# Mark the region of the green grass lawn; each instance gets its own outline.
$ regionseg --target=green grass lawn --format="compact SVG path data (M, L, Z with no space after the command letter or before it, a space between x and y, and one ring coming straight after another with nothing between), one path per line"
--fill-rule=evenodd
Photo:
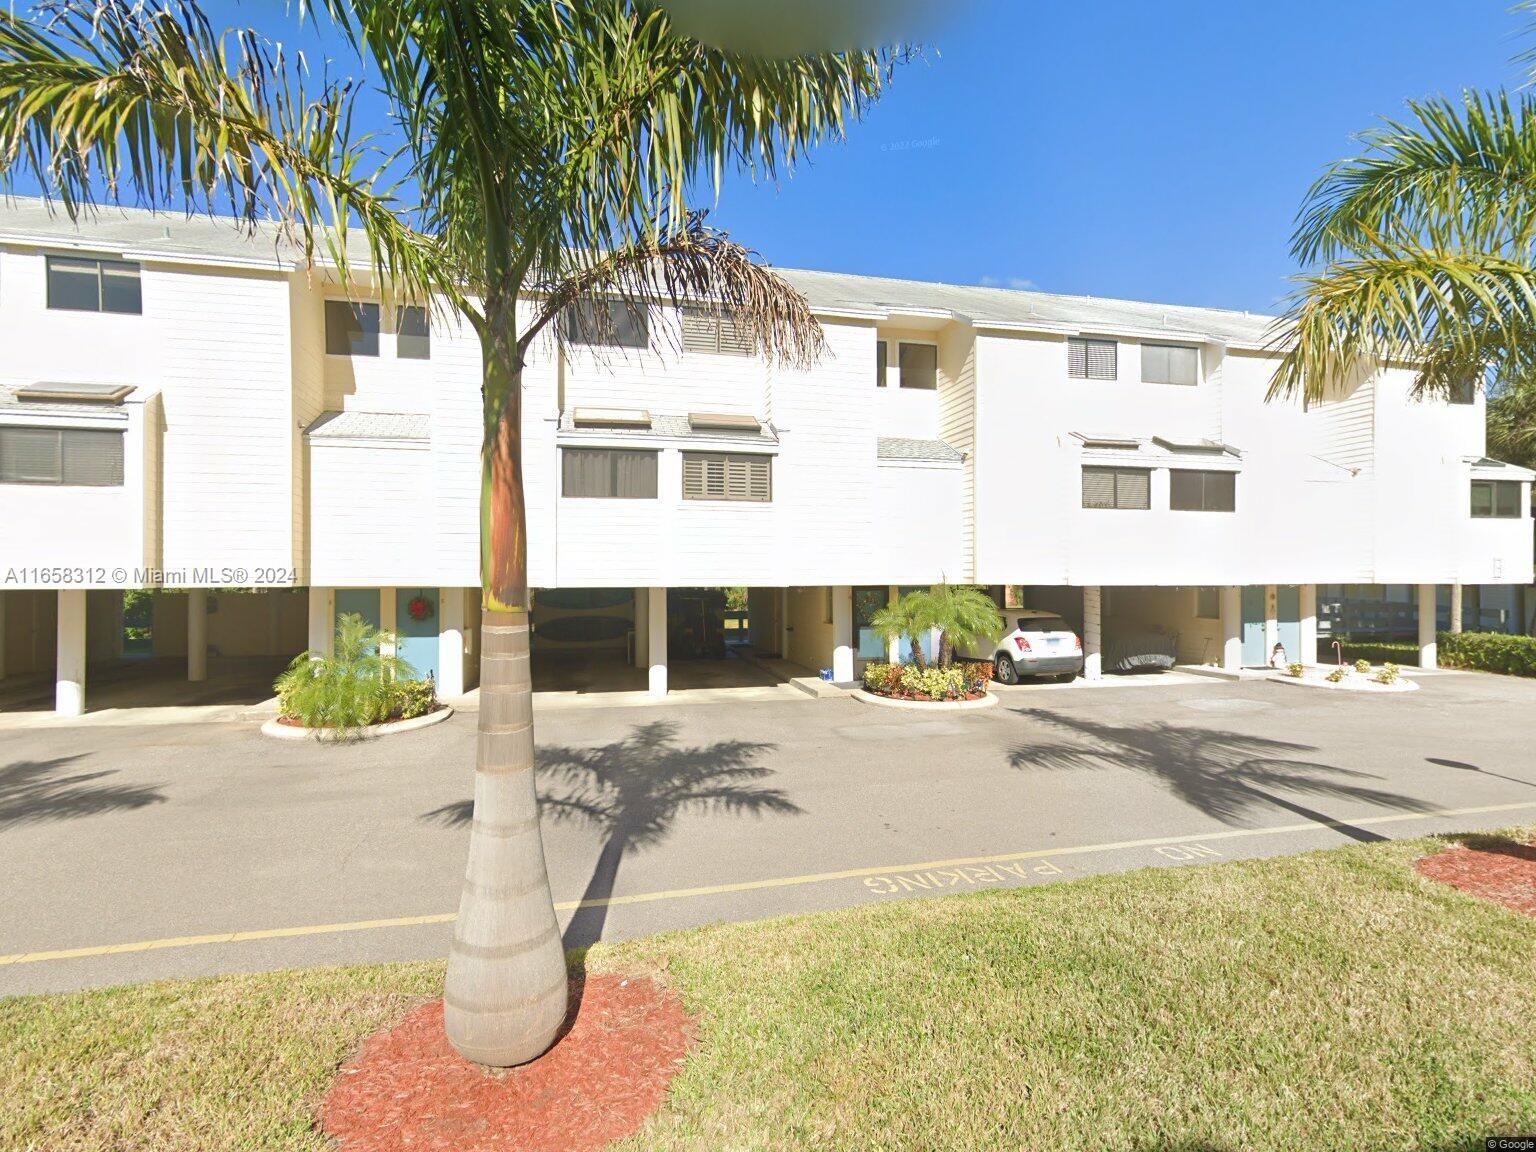
M701 1019L701 1040L662 1113L625 1150L937 1149L1482 1149L1484 1136L1536 1130L1536 922L1421 879L1410 868L1430 840L1355 847L1294 858L1148 871L1015 891L1000 891L679 933L592 951L590 966L663 972ZM315 1149L327 1147L310 1123L333 1070L367 1035L439 989L440 966L423 964L267 974L0 1001L0 1149Z

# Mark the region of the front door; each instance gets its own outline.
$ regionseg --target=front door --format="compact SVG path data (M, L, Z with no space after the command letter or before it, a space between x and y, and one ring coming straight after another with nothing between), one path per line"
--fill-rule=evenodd
M335 614L337 619L344 615L353 614L361 616L372 628L377 629L381 626L380 593L379 589L338 589L335 594Z
M1288 662L1297 662L1301 659L1300 596L1299 586L1277 586L1277 614L1278 640L1284 648Z
M1241 593L1242 629L1242 662L1245 667L1262 667L1268 664L1268 653L1265 649L1265 596L1266 590L1264 586L1243 586Z
M397 654L412 666L416 679L426 679L429 675L435 682L439 677L439 623L438 618L439 598L437 589L402 589L397 589L396 622ZM411 612L412 605L416 605L416 615Z
M853 615L855 663L855 675L859 674L867 664L886 660L888 656L886 642L870 625L874 615L888 604L889 590L885 585L853 588Z

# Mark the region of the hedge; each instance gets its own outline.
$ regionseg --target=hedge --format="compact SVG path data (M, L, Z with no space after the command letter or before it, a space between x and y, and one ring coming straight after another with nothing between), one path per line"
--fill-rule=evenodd
M1444 666L1493 672L1528 677L1536 677L1536 637L1488 632L1468 632L1456 633L1440 632L1438 636L1438 662Z
M1374 664L1393 663L1403 666L1417 666L1419 658L1418 644L1408 642L1364 640L1356 641L1346 637L1339 637L1344 662L1351 664L1362 658ZM1331 638L1319 637L1318 658L1321 664L1330 664L1334 662L1334 651Z

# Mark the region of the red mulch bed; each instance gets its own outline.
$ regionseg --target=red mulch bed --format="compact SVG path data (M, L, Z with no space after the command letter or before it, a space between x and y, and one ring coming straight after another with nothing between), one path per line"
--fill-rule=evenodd
M368 1040L358 1058L343 1067L321 1107L321 1128L347 1152L590 1152L632 1134L659 1108L692 1043L695 1025L675 993L649 978L596 975L572 983L575 1018L555 1047L530 1065L491 1072L461 1058L446 1040L440 999L412 1011L399 1025Z
M1536 916L1536 847L1493 837L1468 838L1467 843L1417 861L1416 869L1422 875L1530 916Z

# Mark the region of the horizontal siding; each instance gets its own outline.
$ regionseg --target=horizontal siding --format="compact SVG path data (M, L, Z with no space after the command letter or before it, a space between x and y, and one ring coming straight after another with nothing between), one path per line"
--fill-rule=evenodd
M435 511L432 497L431 456L429 450L310 443L309 455L312 483L312 580L321 587L439 585L439 570L433 554Z

